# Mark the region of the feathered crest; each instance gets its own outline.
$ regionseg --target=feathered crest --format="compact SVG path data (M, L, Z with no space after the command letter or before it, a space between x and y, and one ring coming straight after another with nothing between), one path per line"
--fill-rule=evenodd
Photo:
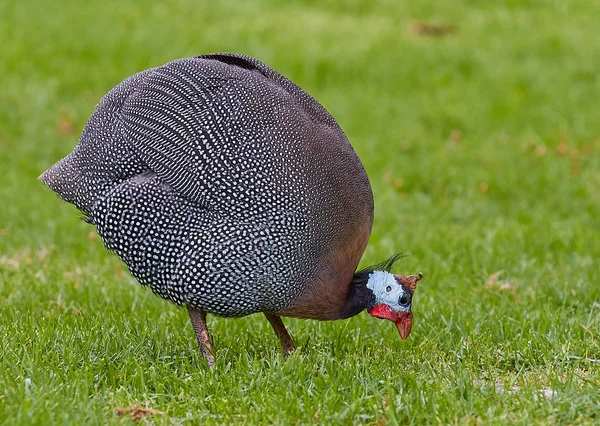
M394 266L399 260L408 256L402 253L397 253L386 260L378 264L369 266L357 271L356 274L367 272L368 273L372 272L376 270L389 272L391 273Z
M365 285L368 280L369 276L372 272L377 270L382 271L386 271L391 273L394 266L399 260L407 256L401 253L397 253L386 260L378 264L369 266L360 270L356 271L353 280L353 285Z

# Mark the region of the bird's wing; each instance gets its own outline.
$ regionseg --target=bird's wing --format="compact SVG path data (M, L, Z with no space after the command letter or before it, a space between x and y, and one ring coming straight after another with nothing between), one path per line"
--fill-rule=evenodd
M192 58L173 62L157 69L140 84L124 104L121 115L124 138L134 149L138 156L167 183L179 193L192 200L204 204L205 185L210 185L210 180L202 179L210 170L213 157L218 154L218 143L226 141L228 124L233 121L238 107L236 100L226 96L227 89L226 82L208 78L195 65Z
M264 123L272 116L264 99L276 99L283 95L312 120L327 126L338 126L330 114L315 100L280 74L258 61L241 55L215 54L175 61L153 70L127 99L121 113L123 136L143 161L168 184L183 196L204 206L209 202L206 198L213 185L219 185L219 176L227 172L227 157L232 157L232 151L242 151L247 140L258 143L266 137Z

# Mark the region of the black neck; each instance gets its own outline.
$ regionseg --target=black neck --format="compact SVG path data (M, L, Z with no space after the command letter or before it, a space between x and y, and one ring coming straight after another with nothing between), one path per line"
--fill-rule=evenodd
M340 314L339 319L349 318L350 317L356 315L365 309L373 307L374 301L374 296L372 292L366 285L371 271L362 271L355 274L349 288L345 303L343 305L340 310Z

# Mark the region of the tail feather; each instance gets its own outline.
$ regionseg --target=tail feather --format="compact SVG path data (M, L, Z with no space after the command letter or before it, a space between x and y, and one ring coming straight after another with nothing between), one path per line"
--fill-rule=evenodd
M38 179L61 197L65 201L75 204L77 188L77 183L82 179L78 169L72 166L68 156L52 166L39 176Z
M137 74L125 80L110 91L99 103L95 111L86 124L78 144L71 153L44 172L38 179L59 195L63 200L73 204L89 218L93 220L93 207L95 200L108 189L128 178L148 170L148 168L132 150L122 135L120 117L123 104L136 87L153 70L149 70Z

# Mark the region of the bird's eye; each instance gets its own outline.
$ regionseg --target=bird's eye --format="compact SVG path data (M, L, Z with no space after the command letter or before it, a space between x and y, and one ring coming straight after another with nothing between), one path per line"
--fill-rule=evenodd
M388 292L388 294L391 290L391 286L387 286L386 288L386 292Z
M402 295L404 296L401 296L400 301L399 301L401 305L406 305L408 302L408 297L406 295Z

